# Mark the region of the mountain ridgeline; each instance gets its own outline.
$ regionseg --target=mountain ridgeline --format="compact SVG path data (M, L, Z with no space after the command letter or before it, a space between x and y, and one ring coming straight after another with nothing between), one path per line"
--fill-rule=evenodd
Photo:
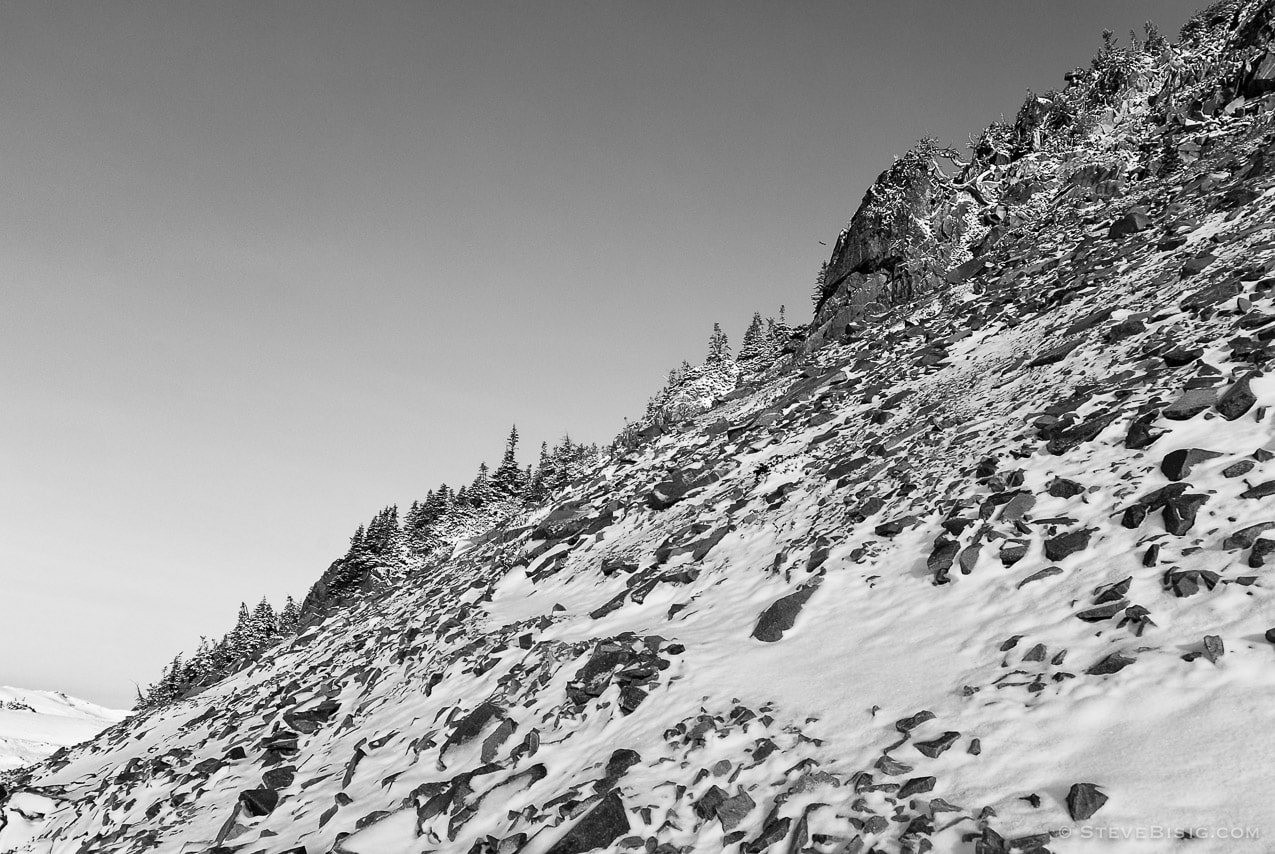
M299 607L290 595L278 613L265 597L252 609L241 602L235 626L216 642L202 636L193 655L176 654L154 683L139 691L135 708L150 709L191 694L253 663L267 649L338 607L350 594L392 584L443 556L460 540L481 534L519 513L538 506L601 464L604 455L596 444L574 443L567 434L552 448L542 442L537 463L522 469L517 458L520 435L515 424L510 430L499 465L493 473L484 461L471 482L455 489L443 483L412 504L400 520L398 506L386 506L352 534L348 552L334 561L315 583ZM716 323L709 339L704 361L696 366L686 362L670 371L665 387L649 400L643 422L628 425L612 444L611 453L657 434L665 427L696 415L768 371L777 359L794 352L798 340L785 321L785 306L780 307L778 319L755 313L744 334L738 355L734 355L727 336Z
M1101 851L1266 852L1275 822L1268 769L1275 764L1275 576L1275 89L1275 0L1230 0L1193 16L1172 44L1151 26L1124 44L1108 33L1091 63L1067 73L1062 89L1029 96L1012 123L993 123L963 153L925 139L880 174L818 274L810 323L755 318L737 355L716 329L703 364L676 368L643 415L604 449L564 443L523 468L512 432L500 465L457 490L439 486L405 512L379 511L288 616L242 608L239 646L92 740L6 776L0 794L0 854L186 854L584 854L588 852L778 854L1035 854Z

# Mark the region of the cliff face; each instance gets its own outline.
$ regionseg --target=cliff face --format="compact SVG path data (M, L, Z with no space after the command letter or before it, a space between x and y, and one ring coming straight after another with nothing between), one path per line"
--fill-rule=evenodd
M840 234L826 268L824 289L828 296L816 309L816 319L840 319L830 334L834 338L844 334L845 323L863 316L876 308L907 302L934 289L938 281L931 264L920 268L907 263L909 259L918 258L920 246L933 245L931 238L937 203L935 196L939 179L932 167L927 152L902 160L880 175L868 192L848 227ZM949 217L956 209L941 204L945 216Z
M846 277L832 285L800 368L777 373L676 431L624 450L541 506L390 583L346 591L347 602L240 673L195 696L131 719L7 782L0 851L49 852L657 852L1074 852L1108 850L1264 851L1275 814L1268 792L1275 719L1275 584L1267 570L1275 549L1275 298L1275 102L1248 96L1262 61L1269 4L1219 6L1189 31L1178 71L1130 79L1103 119L1060 150L1045 135L1001 136L976 175L948 179L930 172L902 200L911 220L889 219L872 192L833 255ZM942 236L966 197L972 202L960 238ZM1033 110L1032 128L1050 127L1057 100Z
M1270 48L1275 15L1267 3L1220 2L1201 13L1184 28L1184 41L1171 47L1149 37L1145 44L1124 49L1104 47L1089 65L1068 74L1064 91L1028 96L1012 125L990 125L978 141L968 163L945 157L925 140L878 177L835 244L827 265L807 351L856 333L859 322L892 307L962 284L986 268L982 258L1005 234L1018 235L1044 228L1061 200L1119 200L1133 183L1171 171L1178 163L1198 157L1201 124L1220 117L1268 109L1259 102L1275 89L1275 51Z

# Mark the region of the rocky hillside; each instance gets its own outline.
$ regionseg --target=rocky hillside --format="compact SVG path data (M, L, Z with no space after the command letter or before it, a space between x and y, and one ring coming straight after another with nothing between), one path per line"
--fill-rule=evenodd
M193 696L137 716L6 781L0 852L486 852L954 852L1269 851L1275 829L1268 768L1275 767L1275 580L1275 378L1263 374L1275 351L1275 57L1272 2L1221 3L1191 22L1177 47L1132 50L1074 77L1071 91L1030 99L1013 127L991 127L967 164L924 146L881 179L836 245L815 318L800 350L689 422L637 431L590 475L391 584L372 585L238 673Z

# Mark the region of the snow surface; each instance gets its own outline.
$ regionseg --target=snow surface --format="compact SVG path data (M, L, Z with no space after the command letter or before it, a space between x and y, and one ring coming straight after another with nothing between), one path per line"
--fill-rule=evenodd
M0 771L8 770L38 762L58 749L87 741L109 726L124 719L129 712L110 709L57 692L27 690L0 686ZM6 708L10 703L26 705L34 711Z

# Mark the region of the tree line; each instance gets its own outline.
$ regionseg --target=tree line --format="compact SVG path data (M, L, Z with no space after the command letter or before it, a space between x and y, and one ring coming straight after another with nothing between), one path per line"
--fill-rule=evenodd
M542 502L592 470L603 457L598 445L573 442L568 434L553 446L542 442L536 463L523 466L516 459L520 438L516 424L510 429L499 464L494 471L483 461L471 481L454 487L442 482L401 514L397 505L386 506L352 533L346 553L335 561L323 578L334 588L360 577L369 566L389 566L403 569L432 555L436 550L501 518ZM692 366L687 362L670 372L665 387L648 402L645 423L663 425L704 411L720 396L761 377L792 349L794 330L788 326L783 305L776 319L755 311L736 355L719 323L714 325L703 364ZM306 602L299 606L290 596L278 611L264 598L252 609L241 602L235 626L218 641L202 637L193 656L175 655L154 683L137 692L137 709L159 707L240 670L264 651L302 628L314 614ZM632 444L637 426L629 424L612 445L612 449Z
M733 353L728 337L716 322L709 337L705 359L701 364L693 365L684 360L680 366L670 371L664 387L648 401L643 421L649 426L665 427L693 416L711 407L716 399L760 378L783 356L791 351L794 330L787 324L784 306L780 306L778 317L763 318L760 312L755 312L744 334L738 353ZM617 439L617 445L632 446L640 425L629 424Z
M397 505L386 506L353 532L345 556L336 562L351 565L374 563L402 566L431 555L438 547L454 540L456 535L495 518L541 502L583 475L595 465L601 454L598 445L573 442L568 434L552 447L542 442L537 462L524 467L516 460L520 438L516 425L511 427L500 462L493 472L484 461L471 481L454 488L445 483L427 491L425 499L414 501L401 518ZM136 709L159 707L244 668L262 652L302 628L306 615L290 595L278 611L264 598L252 609L241 602L235 626L218 641L202 637L194 654L185 658L180 652L165 666L156 682L137 691Z

